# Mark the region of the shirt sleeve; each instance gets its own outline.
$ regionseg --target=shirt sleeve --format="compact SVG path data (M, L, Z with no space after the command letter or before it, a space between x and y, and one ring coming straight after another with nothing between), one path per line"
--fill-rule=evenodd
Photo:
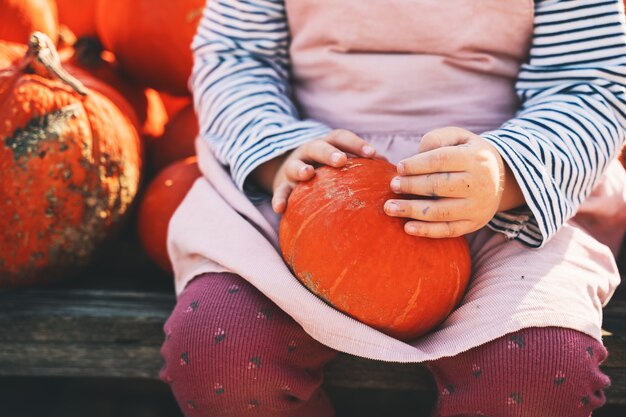
M200 127L200 136L208 142L220 162L228 167L237 186L242 190L247 177L257 166L312 139L325 135L331 129L318 122L300 119L296 108L290 98L288 45L289 35L284 0L208 0L196 35L192 44L194 63L191 84Z
M488 225L492 228L530 247L541 247L556 233L559 227L575 214L582 201L589 195L611 160L617 156L625 140L626 114L626 40L623 4L621 0L536 0L533 39L528 61L521 68L515 88L522 103L516 116L497 129L480 135L496 147L510 167L523 192L528 207L512 211L498 213Z

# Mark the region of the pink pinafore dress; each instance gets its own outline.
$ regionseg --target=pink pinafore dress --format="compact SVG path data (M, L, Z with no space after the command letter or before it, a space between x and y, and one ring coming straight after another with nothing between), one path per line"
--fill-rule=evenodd
M398 341L333 309L302 286L281 259L277 238L278 217L272 212L269 199L255 206L239 191L224 168L213 155L206 141L197 139L196 148L203 177L198 179L173 217L169 225L168 250L174 266L177 295L197 275L208 272L233 272L245 278L297 321L313 338L339 351L377 360L404 362L423 362L457 354L524 327L558 326L575 329L601 340L602 307L610 298L620 279L611 249L597 239L616 246L624 228L625 175L620 166L612 166L605 179L575 219L568 221L542 249L530 249L486 227L467 236L473 261L472 281L460 306L436 330L409 343ZM533 28L534 8L533 0L367 0L285 0L292 41L290 47L295 97L303 117L315 119L335 128L344 128L357 132L394 163L416 153L421 136L433 128L456 125L478 134L497 128L514 114L519 105L514 89L519 66L527 57Z

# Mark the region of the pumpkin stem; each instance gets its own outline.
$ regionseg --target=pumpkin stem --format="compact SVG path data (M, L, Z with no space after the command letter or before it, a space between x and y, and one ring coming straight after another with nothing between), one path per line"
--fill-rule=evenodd
M60 58L54 45L48 36L40 32L35 32L31 34L28 45L28 50L22 63L22 69L35 69L34 66L41 65L44 69L46 74L51 75L57 78L68 85L78 93L83 96L87 96L87 89L81 82L71 75L62 67Z

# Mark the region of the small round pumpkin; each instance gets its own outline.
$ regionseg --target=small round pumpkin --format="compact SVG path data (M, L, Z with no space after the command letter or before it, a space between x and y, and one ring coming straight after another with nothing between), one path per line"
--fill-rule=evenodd
M189 95L187 84L191 72L193 61L191 49L191 43L198 26L206 0L156 0L148 1L108 0L98 2L96 21L98 33L106 48L114 53L127 73L138 82L146 86L175 95Z
M8 41L22 43L26 44L29 40L30 34L35 31L39 31L44 33L56 41L58 34L58 27L57 8L54 0L0 0L0 39Z
M158 174L150 183L142 197L138 212L138 234L141 245L150 258L162 269L168 273L172 273L172 266L167 253L167 232L170 219L186 195L193 184L201 175L198 166L196 157L190 157L169 166Z
M463 297L470 275L469 249L465 238L433 239L411 236L404 232L405 219L390 217L384 213L383 207L386 200L397 197L389 188L390 181L396 174L396 168L385 160L351 159L345 167L338 169L326 166L318 168L312 180L298 184L289 197L286 211L280 222L279 239L284 259L295 275L308 289L331 305L356 319L400 340L411 340L431 330L447 317Z
M3 178L0 182L0 255L0 286L25 286L46 283L59 278L72 275L80 267L89 262L99 245L114 233L128 211L138 190L141 169L140 140L132 119L108 98L116 92L99 93L107 87L97 80L86 76L77 79L64 70L51 40L41 33L34 33L31 38L28 50L23 61L0 72L0 158L0 170ZM120 95L115 102L124 100Z
M190 105L175 115L168 123L165 127L165 132L161 137L155 138L149 141L147 146L148 150L150 169L153 172L157 172L175 161L191 156L195 154L194 140L198 134L198 123L193 106Z

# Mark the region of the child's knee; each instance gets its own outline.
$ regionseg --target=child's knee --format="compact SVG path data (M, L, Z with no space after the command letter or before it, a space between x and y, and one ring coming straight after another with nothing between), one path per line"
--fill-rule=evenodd
M610 383L608 377L600 371L599 365L606 357L606 349L597 340L571 329L553 328L531 328L510 334L487 344L450 358L445 358L430 364L438 384L440 397L439 406L441 416L454 416L458 414L524 416L544 415L570 417L588 417L591 411L602 406L605 401L603 389Z
M182 409L207 410L219 410L219 416L238 415L255 408L269 409L286 415L320 395L321 367L335 356L335 352L323 346L306 334L297 323L257 290L240 277L230 274L209 274L194 279L180 296L172 314L164 326L165 338L161 351L165 363L160 373L162 381L169 383Z

